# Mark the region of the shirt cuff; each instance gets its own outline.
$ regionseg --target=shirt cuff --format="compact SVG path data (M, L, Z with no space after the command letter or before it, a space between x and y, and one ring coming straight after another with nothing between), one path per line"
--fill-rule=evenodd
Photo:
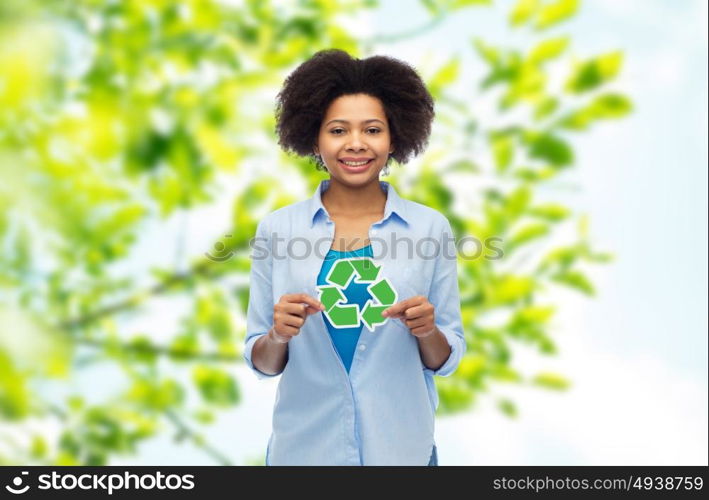
M457 335L439 327L438 328L445 337L450 347L451 351L447 359L437 370L425 369L429 372L433 375L444 376L450 376L455 370L459 364L462 357L463 351L462 339Z
M244 350L243 355L247 365L256 375L258 379L272 378L281 374L267 374L262 372L256 368L253 364L251 359L253 347L257 340L268 334L264 333L262 334L254 335L246 341Z

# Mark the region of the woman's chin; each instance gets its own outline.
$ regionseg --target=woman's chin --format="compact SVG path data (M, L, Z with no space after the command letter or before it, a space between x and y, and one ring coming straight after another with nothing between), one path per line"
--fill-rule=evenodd
M379 171L373 169L363 173L352 174L346 172L338 171L337 176L331 176L336 178L337 180L344 184L355 186L360 186L368 184L379 179Z

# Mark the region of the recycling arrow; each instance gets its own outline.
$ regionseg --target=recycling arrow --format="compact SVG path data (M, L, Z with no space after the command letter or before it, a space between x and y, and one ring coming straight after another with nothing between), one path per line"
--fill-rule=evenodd
M371 258L350 258L340 260L334 264L326 278L329 285L318 286L319 294L319 299L325 307L323 313L335 328L352 328L362 324L372 332L376 326L383 324L388 320L380 314L387 308L396 302L397 294L389 280L385 278L376 281L382 266L376 266ZM370 283L367 289L375 301L370 299L361 310L358 304L347 304L345 295L342 289L347 287L354 277L355 282L364 284Z
M378 267L374 265L373 261L370 259L351 259L351 264L354 269L359 277L358 282L370 282L374 281L377 277L381 266Z
M362 320L367 328L371 331L373 331L375 326L382 324L387 320L380 314L390 305L386 305L376 306L371 304L373 304L371 300L368 300L362 312Z
M374 284L369 286L368 289L373 296L377 299L380 304L386 304L390 305L396 302L397 295L390 283L387 279L383 279Z
M338 287L334 286L324 286L319 288L321 292L320 296L320 300L328 311L336 304L340 301L345 301L346 297Z
M326 280L328 282L343 288L347 287L352 277L356 275L359 277L355 281L359 283L366 283L374 281L377 277L381 266L376 266L370 258L352 258L350 259L344 259L337 261L330 271Z

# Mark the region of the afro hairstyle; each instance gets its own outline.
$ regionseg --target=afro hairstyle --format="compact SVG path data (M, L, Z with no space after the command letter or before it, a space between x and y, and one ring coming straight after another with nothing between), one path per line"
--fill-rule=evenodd
M419 75L410 65L393 57L376 55L363 59L352 58L347 52L337 49L328 49L317 52L309 59L297 67L286 79L276 99L276 131L279 145L286 151L317 160L313 148L316 143L322 121L331 102L343 95L366 94L380 100L389 123L391 140L394 150L390 157L402 164L424 151L427 145L435 112L433 99ZM321 164L317 164L318 170L324 168Z

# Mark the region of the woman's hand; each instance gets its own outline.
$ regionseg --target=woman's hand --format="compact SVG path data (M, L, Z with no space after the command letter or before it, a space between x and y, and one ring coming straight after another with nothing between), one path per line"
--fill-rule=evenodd
M424 338L429 336L436 332L435 319L435 309L425 296L415 296L393 305L382 312L382 316L389 318L401 318L413 335L418 338Z
M295 336L299 334L300 330L308 316L324 310L324 305L316 299L304 293L288 294L282 296L277 304L274 305L273 327L269 333L269 337L276 343L287 343Z

